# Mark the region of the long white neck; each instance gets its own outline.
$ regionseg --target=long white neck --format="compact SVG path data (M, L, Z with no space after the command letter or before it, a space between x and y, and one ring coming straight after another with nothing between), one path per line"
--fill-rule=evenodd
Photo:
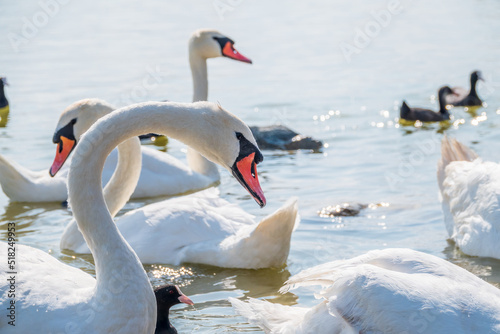
M193 102L202 101L206 101L208 98L208 83L207 66L206 59L202 57L197 53L195 48L189 48L189 58L191 71L193 82Z
M103 166L106 158L113 148L128 138L150 132L166 134L189 145L197 145L202 148L204 144L195 140L199 134L207 131L197 118L201 118L204 105L197 105L160 102L156 103L144 103L133 108L125 108L102 118L83 135L81 141L76 148L72 163L68 181L69 195L74 215L90 249L94 255L97 272L104 273L109 269L108 262L118 259L123 259L125 254L133 252L120 235L107 209L102 190L101 177ZM137 260L137 267L143 272L142 266Z
M97 283L94 293L96 297L104 296L108 302L117 303L128 301L128 311L144 318L145 323L156 322L156 301L148 278L137 256L120 234L107 208L102 191L101 176L105 160L113 148L128 138L151 132L164 134L201 149L207 144L195 138L205 131L206 123L196 118L203 118L204 105L199 105L168 103L145 103L122 109L102 118L83 135L75 150L68 179L69 197L75 219L94 257ZM117 285L129 287L117 294Z
M206 59L202 57L197 53L195 48L189 48L189 58L191 71L193 82L193 102L203 101L207 101L208 97L208 80ZM201 174L206 175L217 181L220 177L217 166L205 158L196 151L188 147L187 160L191 169Z
M118 145L118 160L116 168L111 178L104 189L104 198L111 216L114 217L123 206L127 203L135 189L140 177L142 157L140 141L138 137L133 137Z
M118 159L116 168L111 178L104 189L104 195L105 201L111 216L114 217L118 212L127 202L135 189L140 176L142 155L140 141L136 136L125 141L118 145ZM60 244L61 249L69 249L77 251L79 247L85 244L84 238L78 227L76 220L72 219L66 227L61 237Z

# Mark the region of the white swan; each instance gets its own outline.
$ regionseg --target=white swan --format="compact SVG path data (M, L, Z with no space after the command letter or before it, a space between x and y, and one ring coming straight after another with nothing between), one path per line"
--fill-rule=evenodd
M314 295L321 301L315 306L310 308L302 307L293 307L252 299L246 303L233 298L229 300L240 314L248 318L250 322L264 329L266 333L281 334L309 334L336 333L340 334L377 333L500 333L500 290L465 270L449 262L431 255L407 249L386 249L372 251L349 260L334 261L308 269L290 278L280 291L285 292L295 287L315 285L319 285L324 288Z
M129 212L115 221L123 236L135 251L142 263L152 263L179 264L185 262L200 263L223 267L244 268L257 268L278 267L285 263L289 253L291 234L297 222L297 202L295 198L291 199L281 208L258 223L254 222L254 217L238 207L219 197L217 189L209 189L202 192L158 202ZM118 145L119 159L116 171L111 180L105 187L104 194L109 211L113 217L125 205L134 189L140 167L140 141L131 139ZM55 141L65 140L63 135L78 141L80 134L86 132L95 116L69 107L61 116L61 121L56 130ZM74 218L67 226L61 238L60 247L79 253L91 253L78 227ZM55 161L63 161L66 156L65 143L59 151ZM55 169L59 166L57 162Z
M196 153L188 148L188 166L171 156L143 146L143 170L136 189L131 198L137 198L167 195L176 195L206 188L217 183L220 178L217 167ZM67 192L66 188L67 172L64 167L54 178L50 178L46 171L32 171L17 164L0 155L0 184L4 192L12 201L25 202L40 202L63 201L67 199ZM194 87L193 102L207 100L208 90L207 66L206 59L222 56L251 64L251 60L240 54L234 47L234 41L214 30L203 29L194 32L189 41L189 57ZM75 103L71 107L84 109L101 117L110 112L113 108L104 102L96 99L87 99ZM103 181L107 182L115 169L117 159L116 150L110 156L104 168ZM67 147L72 144L68 142Z
M258 223L254 221L254 217L235 205L219 197L216 189L211 188L197 193L155 203L129 212L116 220L117 228L137 254L141 262L146 264L157 263L178 265L182 263L198 263L222 267L235 268L255 269L281 266L285 264L289 253L291 235L297 222L297 207L296 198L291 199L277 211L263 219ZM66 228L61 238L61 248L87 254L91 253L73 219Z
M166 195L174 195L205 188L219 181L219 173L216 165L208 161L192 150L188 153L189 166L172 156L148 147L142 147L142 167L139 180L131 198ZM53 140L58 144L58 152L60 151L50 170L50 175L59 176L58 172L82 135L95 122L100 118L112 112L114 108L102 100L96 99L85 99L76 102L66 108L60 116L56 133ZM118 155L115 149L105 163L103 175L103 181L108 181L117 165Z
M438 183L441 193L445 225L449 236L464 253L473 256L491 257L500 259L500 164L484 161L472 150L454 139L443 138L441 147L442 155L438 167Z
M265 200L259 185L251 181L254 177L251 172L262 158L248 127L237 118L216 105L204 102L193 104L167 103L145 103L123 108L103 118L86 133L75 151L68 181L69 195L74 215L94 257L96 272L96 280L79 270L61 263L42 251L30 247L18 245L16 249L16 280L15 305L17 312L15 328L7 323L10 301L9 293L10 285L6 277L12 269L7 267L7 243L0 243L0 256L6 261L0 261L2 276L0 284L0 333L154 333L156 321L156 302L151 285L142 265L133 251L120 234L109 213L103 197L100 173L103 168L106 157L116 145L130 137L149 132L165 134L195 148L230 171L256 195L257 202L262 205Z

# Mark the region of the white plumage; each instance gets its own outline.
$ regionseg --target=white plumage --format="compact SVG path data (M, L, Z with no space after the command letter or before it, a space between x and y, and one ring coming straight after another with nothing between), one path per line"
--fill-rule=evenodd
M212 188L200 192L151 204L129 212L116 220L117 226L123 236L135 251L142 263L151 263L178 264L185 262L199 263L223 267L244 268L258 268L277 267L286 263L289 251L292 232L297 224L297 198L292 198L281 208L258 223L254 221L254 217L237 206L219 197L218 190ZM137 172L140 168L140 147L138 139L130 139L118 145L119 158L115 175L104 191L106 203L113 217L127 201L137 180ZM66 227L61 239L61 248L76 252L90 254L90 249L78 228L75 218Z
M408 249L386 249L372 251L349 260L334 261L305 270L289 279L281 291L284 292L302 286L320 285L323 289L315 295L319 303L311 308L284 306L254 299L244 302L231 298L231 302L238 312L269 333L278 334L297 334L398 333L500 333L500 290L465 270L444 260L431 255Z
M479 158L474 151L454 139L444 138L442 142L442 156L438 166L438 183L440 187L445 224L450 237L465 254L476 256L500 258L500 165L492 162L486 162Z
M4 334L57 333L112 333L128 323L132 334L134 329L146 333L143 328L148 328L147 317L143 318L144 313L132 314L117 306L116 299L125 305L134 303L133 308L138 307L152 312L155 308L154 295L151 300L154 304L148 305L148 298L142 298L131 301L128 297L127 289L133 288L134 282L130 278L126 262L115 268L114 289L102 289L99 294L95 294L96 286L96 280L90 275L81 270L62 263L43 251L25 245L16 245L16 262L18 266L15 284L15 294L16 316L15 327L7 324L8 314L7 306L11 300L8 296L9 285L5 285L8 269L5 261L0 262L0 268L2 281L0 285L0 318L0 332ZM7 244L0 241L0 256L6 260ZM106 299L113 293L113 301ZM151 316L153 321L157 318L154 312ZM148 326L154 329L154 322Z

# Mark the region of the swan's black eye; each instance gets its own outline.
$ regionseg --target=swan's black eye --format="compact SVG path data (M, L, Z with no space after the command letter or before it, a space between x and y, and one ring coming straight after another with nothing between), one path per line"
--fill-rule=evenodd
M236 132L236 137L239 141L240 140L244 137L243 136L240 132Z
M72 119L70 123L74 125L77 121L77 119L75 118L73 119Z
M174 290L170 290L169 293L172 294L174 293Z

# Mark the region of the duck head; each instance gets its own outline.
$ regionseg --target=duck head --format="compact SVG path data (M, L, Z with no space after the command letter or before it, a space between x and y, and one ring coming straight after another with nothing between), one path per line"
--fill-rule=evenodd
M9 86L8 81L7 83L7 78L5 77L0 77L0 84L2 87L5 86Z
M484 78L481 71L475 71L471 73L471 83L475 83L474 84L479 80L484 81Z
M448 86L444 86L440 88L438 92L438 96L440 108L440 113L448 114L448 110L446 108L446 102L445 97L449 95L458 95Z

